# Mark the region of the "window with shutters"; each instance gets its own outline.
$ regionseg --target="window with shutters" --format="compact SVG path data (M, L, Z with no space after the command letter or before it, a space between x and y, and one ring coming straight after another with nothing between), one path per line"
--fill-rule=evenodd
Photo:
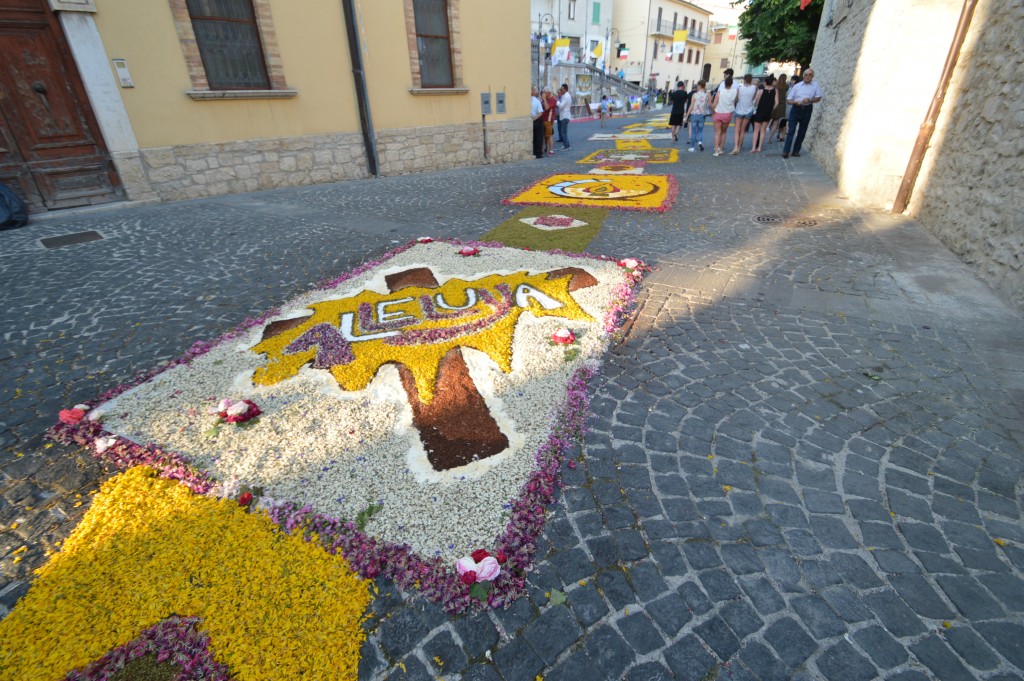
M721 31L714 33L714 43L717 44L721 44L722 42L722 33Z
M600 25L600 3L594 1L592 12L592 25Z
M452 70L451 49L448 16L447 0L414 0L416 40L420 71L420 86L426 88L449 88L455 86Z
M265 63L254 9L250 0L187 0L187 7L209 87L215 90L246 89L271 89Z
M424 94L463 94L468 91L462 84L462 63L459 21L459 0L404 0L412 85L410 92L415 95Z
M262 97L292 97L297 93L287 87L270 10L270 0L169 0L170 5L192 85L187 94L194 99L208 99Z
M568 20L576 20L576 0L569 0L568 5Z

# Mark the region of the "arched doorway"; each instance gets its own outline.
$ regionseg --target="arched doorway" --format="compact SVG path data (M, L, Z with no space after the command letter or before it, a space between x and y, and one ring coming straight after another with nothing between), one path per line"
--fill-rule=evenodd
M701 79L705 81L705 83L709 82L710 78L711 70L711 63L705 63L702 70L702 75Z

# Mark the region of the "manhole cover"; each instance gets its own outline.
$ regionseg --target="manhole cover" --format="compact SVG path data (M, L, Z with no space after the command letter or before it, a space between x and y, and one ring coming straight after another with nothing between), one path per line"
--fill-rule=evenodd
M39 239L43 246L49 249L84 243L97 240L102 240L104 237L95 231L85 231L61 236Z
M819 220L812 218L793 218L787 221L787 226L796 228L807 227L813 227L819 225Z
M754 218L754 222L762 224L771 224L783 222L784 218L779 215L759 215Z

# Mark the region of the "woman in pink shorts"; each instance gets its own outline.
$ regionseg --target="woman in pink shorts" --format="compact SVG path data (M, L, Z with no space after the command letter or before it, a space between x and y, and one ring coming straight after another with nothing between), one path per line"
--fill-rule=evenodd
M714 137L714 156L719 156L723 154L727 131L735 111L738 98L738 88L733 82L733 70L728 68L725 72L725 79L716 90L712 103L713 119L715 132Z

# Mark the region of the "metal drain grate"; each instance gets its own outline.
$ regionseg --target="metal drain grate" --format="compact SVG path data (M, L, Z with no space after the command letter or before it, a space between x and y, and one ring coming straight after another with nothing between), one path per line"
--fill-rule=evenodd
M779 215L759 215L754 218L754 222L761 224L771 224L780 223L784 221L783 217Z
M52 249L104 239L104 237L95 231L87 231L60 236L40 239L40 241L45 248Z

